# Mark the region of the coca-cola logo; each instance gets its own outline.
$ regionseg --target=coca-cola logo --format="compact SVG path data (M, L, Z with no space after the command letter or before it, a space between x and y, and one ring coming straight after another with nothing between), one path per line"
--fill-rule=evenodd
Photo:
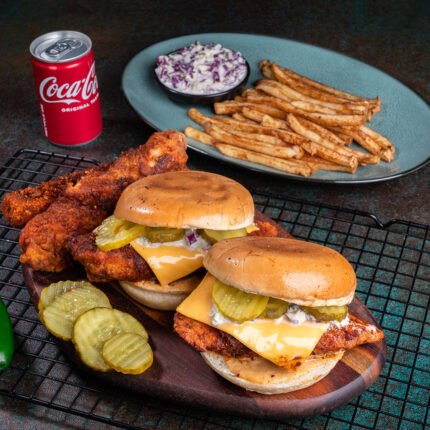
M72 83L64 83L60 85L58 84L57 77L51 76L44 79L40 84L39 89L39 93L42 100L47 103L65 103L69 105L73 103L79 103L87 100L93 95L97 93L98 85L95 69L95 63L93 62L85 79L77 80Z

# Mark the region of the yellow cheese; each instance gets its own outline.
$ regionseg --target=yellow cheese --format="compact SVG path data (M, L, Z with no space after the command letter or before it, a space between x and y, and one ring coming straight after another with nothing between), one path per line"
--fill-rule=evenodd
M247 233L249 234L255 231L257 231L260 229L254 224L252 224L246 227L246 229Z
M246 321L242 323L223 323L215 327L217 328L231 335L259 355L282 367L287 367L289 361L296 359L303 359L309 356L328 327L326 323L314 323L306 322L300 325L294 325L284 320L257 319L252 321ZM208 273L199 286L178 306L177 311L186 316L212 326L210 312L212 308L212 289L216 279Z
M204 254L202 250L198 250L194 251L184 247L174 246L167 246L163 245L156 247L145 247L134 241L130 244L146 261L161 285L165 285L190 274L202 267Z

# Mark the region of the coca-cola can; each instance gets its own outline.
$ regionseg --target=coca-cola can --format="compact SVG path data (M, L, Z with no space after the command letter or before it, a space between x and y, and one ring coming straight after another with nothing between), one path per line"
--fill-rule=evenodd
M39 36L30 45L30 50L44 133L47 139L52 143L63 146L73 146L86 144L95 139L102 132L102 120L97 79L91 39L84 34L76 31L56 31Z

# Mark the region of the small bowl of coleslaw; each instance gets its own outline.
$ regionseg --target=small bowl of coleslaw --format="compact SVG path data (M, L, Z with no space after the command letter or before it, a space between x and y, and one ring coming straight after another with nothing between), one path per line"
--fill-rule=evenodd
M250 72L250 66L241 53L224 47L220 44L211 43L203 44L197 41L190 45L157 58L154 71L155 79L171 99L175 101L196 104L207 104L232 98L242 92L248 80Z

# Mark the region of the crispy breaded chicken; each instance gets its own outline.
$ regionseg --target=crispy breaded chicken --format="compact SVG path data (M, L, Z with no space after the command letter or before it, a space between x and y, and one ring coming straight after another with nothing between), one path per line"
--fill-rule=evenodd
M89 280L100 282L106 282L115 280L130 281L136 281L148 279L154 276L151 270L143 258L132 248L128 246L107 252L104 252L98 249L95 243L95 235L91 233L70 239L68 247L73 258L84 266ZM269 237L273 236L286 237L290 237L289 233L282 229L282 228L260 212L256 212L255 217L255 224L258 226L259 230L251 234L256 235Z
M34 269L52 272L59 272L68 267L70 262L66 245L71 237L77 236L89 232L102 222L104 218L111 214L122 191L131 183L143 177L159 173L186 169L186 138L182 133L175 131L167 131L154 133L146 144L126 152L109 164L86 171L76 182L67 183L66 187L59 198L50 205L46 211L37 215L27 223L21 233L19 242L22 250L20 261Z
M182 339L200 352L214 352L228 357L241 358L248 358L254 356L254 352L250 350L233 337L226 333L176 312L174 318L174 329ZM382 339L384 336L383 332L376 327L358 319L350 314L350 320L349 324L343 327L332 327L327 330L320 339L312 354L323 354L340 350L348 350L362 344L376 342Z
M208 325L187 317L177 312L174 314L174 329L179 335L183 339L189 344L200 352L204 352L208 351L215 352L227 357L240 358L250 358L256 355L256 354L233 337L228 334Z
M32 218L38 214L44 212L55 200L59 198L69 184L73 184L83 176L84 171L76 171L64 176L59 177L45 182L37 186L32 186L12 192L6 195L2 202L2 211L10 225L17 228L21 228Z
M90 281L99 282L107 282L115 280L128 281L136 281L148 279L154 276L151 270L144 259L129 245L106 252L99 250L95 242L95 234L91 233L71 238L69 245L69 249L73 259L84 265L87 273L87 277Z
M331 327L320 339L313 352L316 354L322 354L342 349L347 350L351 349L359 345L367 343L372 343L381 340L384 336L383 332L375 326L367 323L350 314L349 317L349 324L342 327Z

